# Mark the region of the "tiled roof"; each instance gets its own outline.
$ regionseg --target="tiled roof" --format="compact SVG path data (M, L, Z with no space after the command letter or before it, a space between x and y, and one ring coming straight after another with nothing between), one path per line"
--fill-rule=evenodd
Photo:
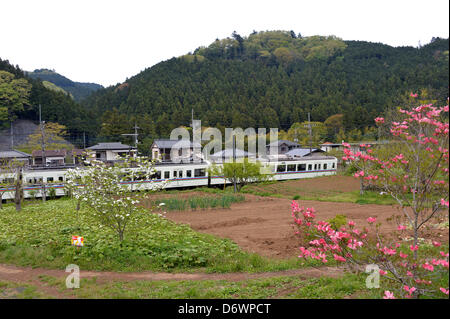
M0 158L26 158L31 157L31 155L20 151L14 150L10 150L6 151L0 151Z
M92 150L126 150L133 149L135 148L121 143L119 142L112 142L110 143L99 143L93 146L87 148L87 149Z

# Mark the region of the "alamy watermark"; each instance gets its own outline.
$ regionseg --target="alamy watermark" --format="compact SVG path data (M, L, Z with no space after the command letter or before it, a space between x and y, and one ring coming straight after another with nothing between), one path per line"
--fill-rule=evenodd
M79 288L80 288L80 270L78 265L73 264L69 264L66 268L66 272L70 273L66 278L66 288L70 289Z
M199 162L206 160L214 161L219 160L223 162L242 161L244 157L250 162L255 162L262 159L274 158L278 156L278 128L270 128L268 132L266 128L246 128L245 130L241 128L225 128L225 139L223 140L222 132L217 128L209 127L202 130L201 124L201 120L194 120L192 124L192 140L189 130L183 127L174 128L170 135L170 140L178 140L171 148L170 155L171 161L177 163ZM267 134L269 134L269 143L267 146ZM221 154L221 157L214 157L214 154ZM246 143L247 145L247 151L243 150ZM225 145L225 150L222 149L223 141ZM203 146L204 142L208 142Z
M365 269L365 273L369 273L368 277L366 279L366 288L371 289L376 288L380 288L379 281L380 283L380 269L378 265L374 264L368 264Z

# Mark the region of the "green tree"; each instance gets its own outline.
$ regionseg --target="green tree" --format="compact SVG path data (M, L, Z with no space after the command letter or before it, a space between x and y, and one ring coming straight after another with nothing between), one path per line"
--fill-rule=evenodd
M19 113L24 111L24 106L29 104L29 98L31 86L26 79L16 79L13 73L5 71L0 70L0 121L12 121L16 119Z
M209 170L209 175L214 176L224 176L225 180L233 184L236 183L236 187L238 192L246 185L251 182L256 182L265 181L271 178L273 175L262 173L263 168L261 162L257 162L253 163L246 158L241 161L225 163L221 165L213 165Z

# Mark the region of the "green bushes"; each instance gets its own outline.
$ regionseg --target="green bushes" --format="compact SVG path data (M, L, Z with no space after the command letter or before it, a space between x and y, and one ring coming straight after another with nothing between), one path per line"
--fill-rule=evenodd
M209 196L195 197L183 199L175 198L169 198L156 201L152 202L156 205L158 205L161 203L165 203L164 210L169 211L178 211L193 210L213 208L230 208L232 203L241 202L245 200L245 196L241 195L228 194L224 194L220 196Z

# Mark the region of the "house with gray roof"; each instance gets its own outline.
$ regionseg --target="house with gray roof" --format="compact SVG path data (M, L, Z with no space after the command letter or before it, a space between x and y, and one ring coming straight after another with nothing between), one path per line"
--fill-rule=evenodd
M91 160L93 159L108 162L120 160L121 157L126 156L136 157L137 153L136 148L128 145L123 144L119 142L108 142L106 143L99 143L93 146L86 148L87 160Z
M274 147L278 149L278 154L284 154L291 150L298 148L301 148L301 145L297 143L287 140L278 140L276 141L266 145L267 150L267 154L270 154L270 151L271 147Z
M196 142L195 143L188 140L183 139L179 140L169 139L155 139L151 147L152 159L160 161L174 161L176 156L178 161L182 157L191 158L194 152L194 148L201 150L201 144Z
M14 160L20 161L25 163L26 165L30 164L31 159L32 155L16 150L7 150L5 151L0 151L0 162L7 163L8 163Z

